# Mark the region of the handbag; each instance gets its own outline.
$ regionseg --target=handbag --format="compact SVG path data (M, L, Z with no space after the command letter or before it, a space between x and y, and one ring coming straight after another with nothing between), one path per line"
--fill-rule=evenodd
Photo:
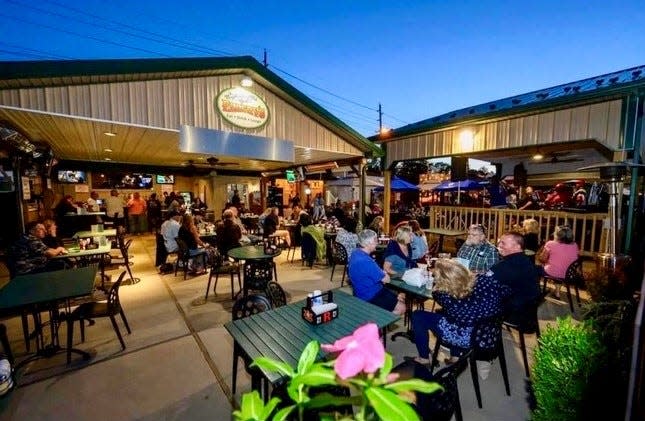
M547 249L543 246L541 247L540 247L536 253L536 260L540 263L547 263L549 258L549 253Z

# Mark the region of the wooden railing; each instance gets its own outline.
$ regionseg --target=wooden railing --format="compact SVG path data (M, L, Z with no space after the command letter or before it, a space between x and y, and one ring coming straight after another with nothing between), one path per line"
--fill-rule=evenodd
M433 206L430 208L429 223L431 228L442 228L456 230L467 230L471 224L482 224L486 227L489 240L494 242L506 231L513 229L525 219L530 218L537 220L540 226L538 237L541 243L553 238L553 232L557 226L566 224L572 227L575 240L579 246L583 256L592 256L596 253L605 251L607 245L608 229L604 228L604 224L608 217L607 213L585 213L539 210L535 211L508 209L499 209L441 206Z

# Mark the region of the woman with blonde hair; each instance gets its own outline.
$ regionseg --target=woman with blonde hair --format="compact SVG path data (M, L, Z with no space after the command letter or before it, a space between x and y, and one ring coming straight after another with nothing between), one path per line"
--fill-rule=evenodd
M522 221L522 233L524 240L524 248L536 252L539 247L539 243L538 236L540 228L537 220L529 218Z
M383 235L384 231L383 232L384 222L384 217L380 215L375 217L371 223L368 228L377 233L378 237L379 236Z
M416 220L410 220L409 224L412 231L412 259L416 260L420 259L424 257L428 250L428 246L427 239L424 232L421 229L419 222Z
M388 275L398 276L402 276L405 270L418 267L416 261L412 256L412 230L409 225L401 225L394 231L394 237L390 240L384 253L384 259L383 268Z
M459 356L470 344L473 327L479 321L502 312L502 304L504 297L510 293L509 288L500 284L497 280L493 278L491 271L484 274L473 274L464 266L454 260L446 259L438 259L435 264L434 275L433 297L442 308L442 313L436 313L420 310L413 312L411 318L414 335L414 340L419 356L405 358L415 360L422 364L430 363L429 330L439 337L450 350L452 359Z

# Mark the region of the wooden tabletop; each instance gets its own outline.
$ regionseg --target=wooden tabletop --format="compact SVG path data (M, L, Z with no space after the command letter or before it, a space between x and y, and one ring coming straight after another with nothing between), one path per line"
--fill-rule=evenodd
M53 255L52 259L73 258L83 257L101 254L105 254L109 253L111 249L111 245L109 241L106 241L106 244L100 245L96 248L92 249L88 249L82 250L78 247L71 247L67 249L68 253L60 255L54 256Z
M304 300L285 306L226 323L224 326L234 339L252 359L260 356L264 356L279 360L296 368L300 356L306 345L313 340L328 344L352 333L358 327L369 322L374 322L379 328L383 328L400 319L400 317L390 312L339 290L333 290L333 301L338 304L338 318L315 327L301 318L301 308L306 305ZM279 373L273 372L262 371L269 381L274 384L280 383L283 378ZM325 355L321 351L320 358Z

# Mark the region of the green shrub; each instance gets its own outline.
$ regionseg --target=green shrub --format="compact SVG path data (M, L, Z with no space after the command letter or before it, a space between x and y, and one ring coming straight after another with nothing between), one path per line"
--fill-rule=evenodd
M590 391L589 386L599 367L603 365L606 352L597 334L588 323L575 323L570 316L564 319L558 319L555 326L549 326L542 335L535 351L535 361L532 371L532 388L536 403L536 408L532 414L532 421L545 421L558 420L562 421L582 419L585 412L584 406Z

